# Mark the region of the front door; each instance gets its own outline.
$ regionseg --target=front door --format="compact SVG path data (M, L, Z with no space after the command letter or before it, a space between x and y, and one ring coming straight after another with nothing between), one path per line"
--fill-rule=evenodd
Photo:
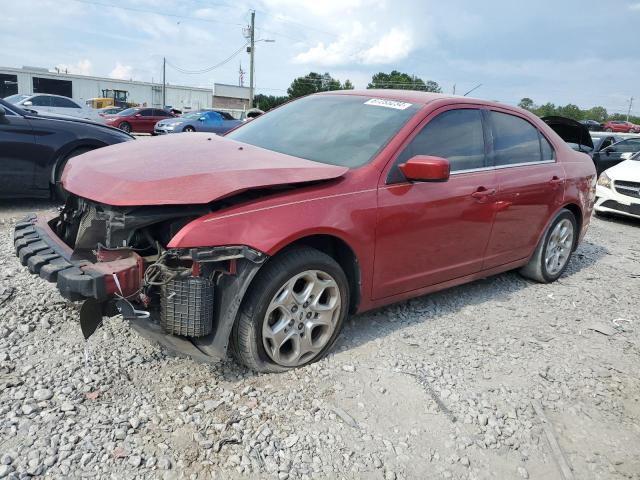
M485 143L485 132L481 110L475 108L453 109L446 107L428 118L426 124L414 137L395 161L378 192L378 221L376 233L373 298L378 299L410 291L474 273L481 269L493 221L493 207L496 189L495 173L489 164ZM439 183L421 182L410 183L405 180L397 166L415 155L431 155L446 158L450 161L451 175L448 181Z
M561 206L564 194L565 171L556 161L552 146L533 124L524 118L505 112L489 111L492 136L493 154L498 189L495 206L495 218L483 268L490 268L524 259L532 253L538 242L540 234L553 213Z
M38 152L32 128L28 120L6 109L5 116L0 115L0 197L29 195L34 187L35 165Z

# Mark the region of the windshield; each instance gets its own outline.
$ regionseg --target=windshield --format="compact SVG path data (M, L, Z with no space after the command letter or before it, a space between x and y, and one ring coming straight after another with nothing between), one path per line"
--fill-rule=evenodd
M129 116L134 114L140 109L134 108L128 108L118 113L117 115L122 116Z
M4 98L4 100L10 103L15 104L16 104L25 99L30 97L30 95L20 94L16 94Z
M373 158L417 111L420 105L353 95L319 95L306 97L287 104L257 118L228 134L229 138L278 152L318 162L354 168L365 164Z
M205 111L202 111L198 112L191 112L181 115L181 118L192 119L198 119L202 116L206 114L206 112Z

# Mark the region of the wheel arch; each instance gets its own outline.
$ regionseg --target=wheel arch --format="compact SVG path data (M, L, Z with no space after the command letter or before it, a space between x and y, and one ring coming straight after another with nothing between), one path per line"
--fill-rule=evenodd
M578 238L582 229L583 223L583 214L582 210L580 206L574 203L569 203L561 207L568 210L574 215L577 225L576 240L574 244L574 251L577 247L578 243Z
M109 144L96 140L91 140L89 141L81 141L73 142L64 146L57 152L55 161L51 170L49 181L50 185L54 185L59 170L67 157L71 154L78 150L90 149L92 150L106 146Z
M350 296L349 312L354 314L357 310L361 299L361 273L358 258L354 250L346 241L339 237L331 234L311 234L296 239L282 246L273 254L271 259L287 253L286 250L300 246L307 246L318 250L330 256L338 263L345 273L349 282Z

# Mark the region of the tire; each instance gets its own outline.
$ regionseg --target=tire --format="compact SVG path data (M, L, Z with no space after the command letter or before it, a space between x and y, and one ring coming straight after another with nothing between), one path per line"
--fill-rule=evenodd
M613 132L612 128L606 128L605 131L608 132Z
M305 365L320 359L329 351L339 334L348 312L349 300L349 288L345 273L333 258L315 249L307 247L294 247L284 251L267 262L258 274L245 296L231 334L230 344L232 353L238 362L257 372L282 372ZM277 343L278 334L287 340ZM308 298L315 291L317 295Z
M186 126L183 130L183 132L189 133L194 132L196 131L194 127L192 126Z
M61 180L64 169L69 159L85 153L94 149L90 148L78 148L70 153L59 162L57 164L55 174L55 182L53 186L54 199L65 202L69 194L62 188Z
M118 128L126 133L130 134L131 132L131 125L127 122L126 121L121 123L118 126Z
M573 213L566 209L562 209L556 216L550 224L547 230L541 239L528 264L520 269L519 273L525 277L543 283L550 283L556 280L563 274L569 263L571 255L576 245L578 235L577 226L577 222ZM562 233L564 228L568 229L570 236L563 241L564 233ZM549 249L556 249L556 255L549 251Z

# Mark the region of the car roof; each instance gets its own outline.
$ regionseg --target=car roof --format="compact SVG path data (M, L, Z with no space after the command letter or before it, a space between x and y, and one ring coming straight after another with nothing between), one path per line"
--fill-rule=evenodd
M342 95L363 96L379 98L413 103L426 104L436 100L451 98L467 98L443 94L412 90L388 89L366 89L364 90L338 90L318 93L318 95Z
M55 94L43 93L35 93L31 94L28 94L29 97L40 96L46 96L62 98L69 99L73 100L73 98L65 96Z

